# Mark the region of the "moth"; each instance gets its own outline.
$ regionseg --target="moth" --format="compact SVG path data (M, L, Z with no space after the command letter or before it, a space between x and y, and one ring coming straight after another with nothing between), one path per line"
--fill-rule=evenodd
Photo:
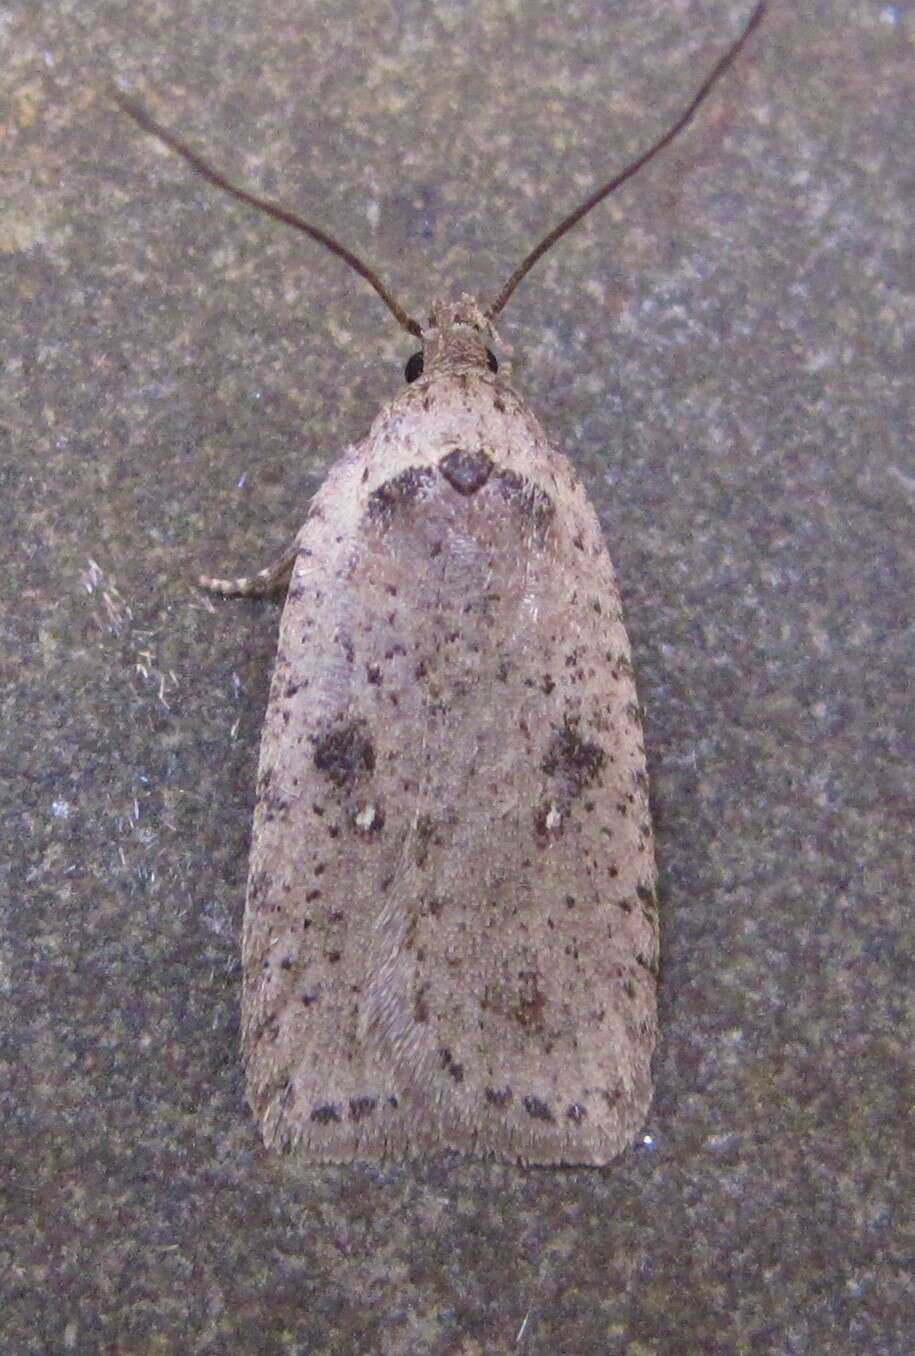
M242 1041L249 1099L267 1145L315 1163L456 1150L531 1164L606 1164L637 1136L650 1106L658 963L656 877L641 719L620 599L598 519L575 472L499 369L494 321L531 267L583 216L662 150L688 123L763 16L761 3L681 116L647 151L588 197L531 251L488 307L468 296L435 302L425 325L413 320L367 265L319 228L232 183L119 91L119 106L214 185L319 241L361 274L420 347L406 364L406 385L330 472L294 542L274 564L249 577L199 581L221 595L287 591L260 755L243 940Z

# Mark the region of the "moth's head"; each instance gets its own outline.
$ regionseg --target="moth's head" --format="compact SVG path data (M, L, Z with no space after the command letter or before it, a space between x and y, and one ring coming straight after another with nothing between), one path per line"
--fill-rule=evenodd
M499 364L492 347L497 343L497 337L490 321L473 298L465 293L457 302L437 300L431 308L429 319L420 336L422 347L411 356L405 365L405 379L410 384L422 375L437 372L498 371Z

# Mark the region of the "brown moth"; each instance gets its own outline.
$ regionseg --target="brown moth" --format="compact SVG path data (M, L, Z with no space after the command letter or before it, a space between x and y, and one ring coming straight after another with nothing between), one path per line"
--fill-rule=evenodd
M315 226L234 186L121 94L121 106L216 185L319 240L358 269L423 348L407 363L407 385L328 474L293 545L274 565L250 578L200 581L225 595L264 592L289 582L261 749L243 940L243 1047L249 1099L268 1145L318 1163L453 1149L535 1164L605 1164L635 1138L651 1103L658 953L655 869L640 714L618 591L598 520L568 460L553 447L520 396L499 373L492 320L535 261L586 212L661 149L685 125L762 16L761 4L676 124L644 155L597 191L530 253L493 304L484 310L472 298L436 302L424 327L410 318L365 265Z

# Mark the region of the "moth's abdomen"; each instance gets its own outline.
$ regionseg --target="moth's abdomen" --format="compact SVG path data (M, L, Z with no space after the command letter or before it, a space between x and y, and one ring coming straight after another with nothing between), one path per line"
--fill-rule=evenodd
M289 592L263 743L245 930L244 1033L250 1096L270 1142L298 1147L312 1161L451 1147L538 1162L605 1162L633 1137L647 1111L654 1032L657 946L653 855L639 714L616 586L595 516L556 453L503 461L487 445L469 440L399 470L363 496L350 531L326 520L308 528Z

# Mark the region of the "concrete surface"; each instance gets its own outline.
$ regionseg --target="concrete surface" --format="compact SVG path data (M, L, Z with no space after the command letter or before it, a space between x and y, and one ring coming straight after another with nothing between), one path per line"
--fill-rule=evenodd
M578 466L600 511L624 592L647 726L662 879L662 1031L647 1139L606 1171L529 1171L457 1160L300 1174L263 1153L243 1101L238 1048L239 935L256 754L278 619L275 603L208 603L192 587L197 570L260 566L291 536L327 466L398 386L411 345L363 283L319 248L217 195L110 108L103 84L112 75L231 173L313 216L371 259L414 311L450 284L492 296L526 248L593 183L643 145L684 102L747 11L730 0L331 4L329 0L0 4L0 263L3 294L0 399L0 520L3 530L0 945L0 1349L13 1353L561 1353L902 1354L912 1349L912 1285L903 1227L911 1207L911 917L912 281L913 9L858 0L776 4L742 64L684 140L569 238L522 286L503 317L519 387Z

